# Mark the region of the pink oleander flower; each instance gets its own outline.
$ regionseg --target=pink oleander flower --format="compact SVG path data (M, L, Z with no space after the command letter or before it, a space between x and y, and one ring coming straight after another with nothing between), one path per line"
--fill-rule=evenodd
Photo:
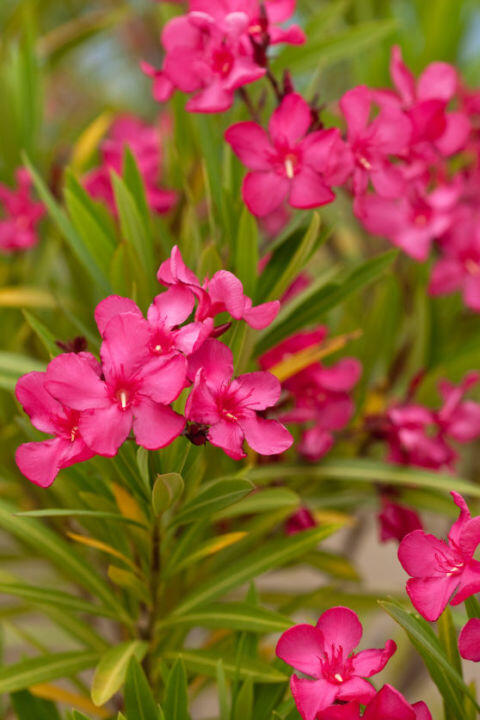
M292 535L305 530L315 527L317 524L314 517L308 508L302 507L298 510L287 519L285 526L285 531L287 535Z
M154 213L165 213L176 203L176 193L162 188L158 184L161 176L162 158L162 151L161 146L162 136L159 128L153 125L147 125L134 116L125 115L116 118L107 137L101 144L101 165L87 173L84 179L85 188L92 197L105 202L112 212L116 213L115 203L111 177L112 170L120 174L122 170L124 147L129 147L136 161L145 186L147 202Z
M462 111L447 111L448 104L459 94L459 79L457 70L451 65L443 62L433 62L427 66L417 81L403 61L399 46L393 46L392 51L390 72L402 106L407 112L412 124L412 143L427 141L433 143L438 152L445 156L453 155L464 148L470 134L471 126L467 114Z
M337 129L321 130L308 133L312 120L310 107L298 93L291 93L285 97L280 106L275 110L270 119L268 133L259 125L253 122L241 122L230 127L225 134L225 138L241 161L250 171L244 179L242 189L243 198L250 212L259 217L268 216L286 201L293 207L304 209L313 208L332 202L335 196L330 186L344 183L351 169L351 157Z
M446 380L439 381L439 389L443 402L443 406L437 413L437 421L442 432L460 443L470 442L480 436L480 404L472 400L464 399L465 393L479 382L480 374L477 370L467 373L459 385L455 385Z
M298 449L308 460L318 460L330 450L334 442L332 431L339 430L346 426L354 412L354 404L349 394L360 377L361 365L357 359L346 357L330 367L325 367L319 362L314 363L285 381L282 386L287 392L292 405L290 409L282 410L278 419L286 423L299 423L307 425ZM262 369L267 370L289 356L320 343L325 339L327 332L325 326L315 330L297 333L264 354L259 360Z
M393 539L399 542L409 533L418 529L424 529L421 520L417 512L410 508L382 497L382 510L378 516L380 531L380 541L383 542Z
M186 419L194 423L208 427L207 437L211 444L221 448L227 455L237 460L245 457L243 446L244 439L254 451L263 455L281 454L291 446L293 439L285 427L275 420L262 418L258 413L276 404L280 396L281 389L279 381L268 372L254 372L245 374L233 379L233 357L229 348L216 340L208 338L197 352L189 358L189 375L195 382L188 398L185 410Z
M355 702L339 706L333 706L323 711L317 716L317 720L360 720L361 717L365 720L433 720L426 703L420 702L410 705L405 699L402 694L390 685L386 684L376 694L368 704L362 716L359 703Z
M87 446L79 429L79 421L81 413L64 406L50 395L45 388L46 372L31 372L18 379L15 391L16 396L35 428L55 437L44 441L24 443L17 448L15 458L20 471L32 482L44 488L49 487L54 481L59 471L76 463L91 459L95 454ZM82 353L85 362L89 365L96 360L87 353Z
M388 640L384 649L373 649L353 653L362 636L362 627L355 612L345 607L336 607L328 610L321 615L316 625L300 624L289 629L282 635L277 645L276 652L279 657L297 670L315 679L301 678L292 674L290 687L298 710L304 720L314 720L320 712L332 705L336 700L345 701L356 701L363 704L368 703L375 695L375 689L366 679L380 672L396 650L396 645L392 640Z
M149 349L151 336L147 322L132 312L126 312L112 317L103 330L103 341L100 353L102 362L100 378L100 368L96 369L82 356L71 353L62 354L53 359L47 369L45 388L65 406L80 412L79 429L85 442L91 450L103 456L113 457L132 429L138 444L150 450L160 449L174 440L184 429L184 418L173 411L168 405L176 399L185 385L185 360L176 353L152 358Z
M465 221L465 212L462 212L459 218L459 213L455 213L450 233L441 244L441 254L434 266L430 280L429 291L433 296L461 291L465 305L475 312L480 312L480 223L477 212L472 220Z
M411 577L407 582L406 590L415 608L427 621L436 621L449 603L456 606L480 590L480 562L474 559L474 553L480 541L480 516L472 518L465 502L461 495L451 491L455 503L460 509L459 519L451 527L448 537L448 543L420 530L415 530L404 538L399 546L398 555L401 565Z
M174 245L170 257L160 265L157 275L158 281L166 286L182 286L189 289L198 300L198 305L195 315L195 320L201 322L225 312L229 313L235 320L243 319L251 328L262 329L266 327L275 319L280 307L279 301L266 302L257 306L252 306L252 300L244 294L242 282L234 275L228 271L224 270L217 271L211 279L205 278L203 285L191 270L185 265L178 247Z
M450 227L454 219L454 210L459 197L460 188L456 182L450 185L440 185L430 192L420 183L410 183L404 195L396 199L388 198L373 194L368 194L357 199L354 207L355 213L369 232L388 238L395 245L399 247L416 260L423 261L428 257L433 241L441 237Z
M364 86L358 86L347 92L340 101L340 107L347 124L347 141L354 160L353 175L353 191L356 196L365 194L370 180L380 197L395 198L401 195L405 187L405 181L400 168L391 162L391 157L405 154L410 142L411 132L411 123L404 113L398 109L389 106L381 107L377 116L370 123L370 118L374 96L374 92Z
M31 195L32 182L28 170L22 167L17 169L15 175L18 188L14 189L0 183L0 234L0 253L8 254L28 249L36 245L38 241L37 226L39 221L45 213L45 209L42 203L32 200Z
M461 630L458 641L458 647L462 658L476 662L480 662L480 619L476 618L471 618Z

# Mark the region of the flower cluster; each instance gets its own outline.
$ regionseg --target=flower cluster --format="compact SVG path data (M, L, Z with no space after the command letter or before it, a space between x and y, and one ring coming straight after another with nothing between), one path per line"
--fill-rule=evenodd
M32 182L27 168L17 168L16 175L17 188L13 189L0 183L0 206L2 214L0 221L0 253L8 254L28 249L36 245L38 239L37 226L45 211L43 204L32 199L31 194Z
M163 131L161 126L147 125L137 118L129 115L123 115L115 119L106 138L102 142L100 148L101 164L87 173L84 179L85 188L93 198L103 201L115 215L116 210L111 177L111 172L121 173L125 146L128 147L134 156L145 186L147 201L152 211L156 213L163 213L172 208L176 201L176 192L161 188L158 183L161 177L162 163L162 147Z
M147 63L142 63L142 70L153 79L153 96L159 103L168 100L176 89L192 95L185 106L188 111L206 113L223 112L232 106L235 90L262 78L266 73L268 47L279 43L302 44L305 40L304 32L294 24L285 29L279 25L291 17L295 9L295 0L268 0L264 3L255 0L189 0L188 12L169 21L164 27L161 39L166 55L160 71Z
M426 620L433 621L438 619L449 602L454 606L459 604L471 596L480 591L480 562L474 559L474 554L480 542L480 516L472 518L463 497L452 490L451 494L460 511L459 517L450 530L447 542L421 530L415 530L404 537L399 547L398 556L403 567L411 577L407 583L406 590L414 606Z
M361 365L356 358L345 357L331 367L325 367L319 362L315 362L287 379L282 384L285 394L285 403L291 406L279 409L280 421L287 423L297 423L304 427L299 449L303 456L310 460L318 460L330 450L334 442L332 431L339 430L346 426L353 414L354 406L350 393L360 377ZM327 329L322 326L315 330L297 333L264 354L259 361L263 370L271 369L289 356L320 344L326 339Z
M241 282L231 273L222 270L202 284L183 262L178 247L174 247L170 258L160 266L158 277L169 289L155 297L145 317L132 299L109 295L95 309L95 318L102 340L99 362L90 352L66 352L54 358L44 372L30 372L18 381L15 394L37 429L55 436L47 441L26 443L17 449L17 465L27 478L44 487L52 483L60 469L90 458L96 454L112 458L133 430L137 444L149 450L164 448L183 432L197 444L208 440L236 460L244 457L243 444L244 438L253 450L262 454L280 454L292 444L290 433L278 422L259 415L278 401L281 391L280 382L268 372L251 372L233 379L233 360L231 350L213 336L225 330L225 325L214 328L214 317L228 311L234 319L244 319L255 327L266 327L278 311L278 302L253 307L250 299L244 295ZM186 401L185 416L173 409L171 404L191 385L191 391ZM198 303L194 317L190 319L197 299Z
M371 720L383 720L390 717L400 720L431 720L430 714L423 702L410 706L400 693L390 686L384 686L378 693L367 679L380 672L397 649L393 640L388 640L383 649L372 649L354 652L362 637L362 627L356 614L346 607L334 607L323 613L315 626L304 624L297 625L284 632L277 645L277 656L310 678L292 676L290 686L297 708L304 720L356 720L361 717ZM364 714L360 714L360 705L367 705Z

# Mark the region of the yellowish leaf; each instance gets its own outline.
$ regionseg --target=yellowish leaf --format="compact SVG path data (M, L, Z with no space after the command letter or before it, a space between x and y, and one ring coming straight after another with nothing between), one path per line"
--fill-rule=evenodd
M30 692L35 696L50 701L63 703L78 710L90 713L92 715L99 718L110 718L112 713L102 708L97 707L87 698L54 685L45 683L34 685L29 688Z
M25 286L18 286L14 287L5 287L0 289L0 307L19 307L24 308L28 307L43 308L55 308L57 303L53 295L46 290L40 288Z
M124 517L134 520L148 527L148 522L143 512L137 502L128 491L118 484L116 483L112 483L111 488L115 498L117 506Z
M243 531L239 531L225 534L207 541L195 552L179 564L176 569L179 569L192 564L198 560L210 556L235 543L245 537L247 533Z
M136 573L141 574L139 569L130 558L111 546L99 540L71 532L67 532L67 536L73 540L84 545L97 549L119 559L133 569Z
M74 170L78 172L82 171L85 167L93 154L97 149L101 140L108 130L113 120L113 115L109 112L103 112L81 133L73 149L71 161L71 165Z
M332 510L316 510L313 514L317 524L323 524L338 523L350 526L356 524L356 519L353 517L344 513Z
M360 329L331 339L323 343L317 344L290 355L280 362L268 370L282 382L295 375L314 363L340 350L349 342L360 337L362 333Z

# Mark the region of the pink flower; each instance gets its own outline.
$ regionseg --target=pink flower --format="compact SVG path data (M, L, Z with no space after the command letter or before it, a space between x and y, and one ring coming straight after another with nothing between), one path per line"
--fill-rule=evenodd
M426 620L435 621L441 615L447 604L457 605L480 590L480 563L474 559L474 553L480 541L480 516L472 518L464 499L457 492L451 492L454 502L460 509L460 516L449 531L448 543L420 530L415 530L404 538L399 546L398 557L403 567L412 578L408 580L406 588L413 605Z
M389 447L389 454L388 458L391 462L433 469L439 469L443 467L451 467L456 456L440 432L436 420L435 413L422 406L412 404L394 407L387 411L387 418L389 425L387 432L387 436Z
M253 48L250 42L245 42L246 38L242 38L248 27L248 16L241 12L232 12L225 14L221 23L213 16L220 6L220 2L211 2L211 12L195 12L172 19L165 26L162 33L162 42L166 54L162 69L158 70L143 62L142 69L154 79L154 95L156 100L163 102L169 99L175 89L194 95L187 101L186 110L194 112L222 112L231 107L236 89L257 80L265 74L265 68L258 65L253 56Z
M264 218L280 207L286 199L292 207L306 209L320 206L332 202L335 196L330 186L343 183L351 169L351 159L337 129L321 130L307 134L312 121L311 108L299 94L292 93L287 95L271 117L269 124L269 134L259 125L253 122L242 122L230 127L225 134L225 138L244 165L251 170L244 179L242 190L243 198L249 210L255 215Z
M457 387L446 380L439 382L439 388L444 404L437 414L437 421L443 433L460 443L470 442L480 436L480 404L471 400L464 400L464 394L480 381L480 372L472 371L467 374Z
M476 618L471 618L462 629L459 636L458 644L460 655L465 659L476 662L480 662L480 619Z
M38 240L37 231L37 226L45 211L43 204L31 200L31 190L32 182L27 168L19 168L16 172L17 189L14 190L6 185L0 184L0 206L3 216L0 220L0 253L8 254L13 252L25 250L36 245Z
M46 389L57 399L69 408L80 412L79 430L89 448L96 453L109 457L114 456L133 428L137 444L151 450L160 449L174 440L183 430L184 418L173 411L169 406L185 386L185 360L176 354L151 358L149 347L151 336L146 321L131 311L113 316L103 330L103 342L101 348L102 369L103 379L82 356L71 353L61 355L52 360L47 370Z
M392 640L388 640L384 649L374 649L353 653L362 636L362 627L355 612L345 607L334 607L321 614L316 626L305 624L296 625L283 633L277 645L276 652L279 657L297 670L315 679L311 680L293 675L291 679L291 690L300 714L304 720L314 720L320 712L333 704L335 700L354 701L364 704L369 702L375 694L374 688L366 679L381 671L396 650L396 645Z
M194 385L187 401L185 413L188 420L208 427L208 440L214 445L221 448L231 457L237 460L246 456L242 448L245 439L252 449L262 455L280 454L289 448L293 441L289 432L277 420L269 420L259 416L257 411L262 411L274 405L278 401L281 389L278 380L268 372L253 372L232 379L233 369L233 358L230 349L216 340L208 339L190 359L190 377L194 378Z
M217 271L211 279L205 278L202 286L193 272L185 265L178 247L174 245L170 258L162 263L157 273L157 278L159 282L167 286L182 286L189 289L199 301L195 317L196 321L204 322L209 318L215 318L219 313L227 312L236 320L244 319L252 328L261 329L266 327L275 319L280 307L279 301L272 301L256 306L252 306L252 300L244 294L242 282L234 275L226 270Z
M127 145L134 156L143 179L148 203L154 213L163 213L167 211L176 203L176 192L162 189L158 184L161 174L162 159L161 148L161 133L158 127L147 125L134 116L124 115L115 119L107 138L101 143L101 154L102 164L97 168L89 172L84 179L85 188L93 198L104 201L114 214L116 212L113 189L110 174L112 170L119 174L122 170L124 150Z
M376 694L366 707L363 715L361 715L359 703L348 703L342 706L333 706L322 712L317 716L317 720L359 720L362 716L364 720L432 720L432 716L424 702L420 702L410 705L399 691L390 685L386 684Z
M349 422L354 410L354 404L349 394L360 377L361 366L357 359L345 357L331 367L325 367L317 361L283 382L283 387L288 393L287 400L291 401L292 407L281 412L280 418L281 422L307 424L298 450L309 460L318 460L330 450L334 442L332 431L342 429ZM320 343L325 339L327 331L324 326L313 331L297 333L264 354L259 360L262 369L269 369L285 358Z
M399 542L409 533L418 529L424 529L421 520L417 512L412 509L400 504L391 501L384 497L382 500L382 510L378 517L380 528L380 538L381 542L386 542L391 539L397 540Z
M79 429L80 413L63 405L52 397L45 388L46 372L30 372L19 379L16 386L15 395L35 427L42 432L54 435L54 438L38 442L29 442L20 446L16 452L16 463L23 474L32 482L42 487L48 487L53 483L60 469L66 468L75 463L90 459L95 455L87 446ZM96 359L84 352L84 359L87 365Z
M302 507L287 519L285 529L287 535L292 535L302 531L316 526L316 522L314 517L308 508Z
M434 62L427 66L416 83L414 76L403 62L401 51L398 46L393 46L390 71L402 105L407 111L413 127L412 142L430 141L442 155L449 156L463 149L469 136L471 127L467 114L463 112L446 112L447 105L458 94L459 80L457 71L453 66L443 62Z
M353 180L353 188L355 195L363 195L367 189L370 180L378 194L383 197L392 198L399 197L404 190L405 182L400 169L390 161L390 157L404 154L409 145L411 134L411 125L409 119L398 109L389 106L383 107L373 121L369 122L374 95L366 86L358 86L347 92L340 101L340 108L345 117L347 125L347 140L354 159Z

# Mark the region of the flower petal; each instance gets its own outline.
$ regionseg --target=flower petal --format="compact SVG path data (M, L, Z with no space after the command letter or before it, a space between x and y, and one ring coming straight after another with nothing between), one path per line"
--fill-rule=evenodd
M369 649L360 652L353 657L353 665L355 674L365 678L370 677L380 672L385 666L390 658L395 652L397 647L394 641L388 640L383 649Z
M434 575L438 556L450 555L450 551L446 543L438 539L434 536L430 534L426 534L423 530L415 530L407 535L402 541L399 546L398 555L399 560L402 566L409 575L416 577L428 577Z
M458 644L460 655L465 659L476 662L480 662L480 619L476 618L471 618L462 629L459 636Z
M268 372L261 371L257 371L241 375L232 381L231 388L235 393L235 397L242 406L247 407L253 410L263 410L276 404L280 396L281 390L281 385L279 381L275 376Z
M298 711L304 720L314 720L320 711L330 706L335 700L338 694L338 686L328 682L327 680L323 679L313 681L297 677L293 675L290 682L290 686Z
M45 389L66 406L76 410L85 410L100 407L104 407L109 404L106 386L93 368L91 362L83 355L72 353L65 353L56 357L50 362L46 372Z
M225 139L231 146L233 151L245 166L252 170L268 170L271 164L269 158L272 148L270 141L266 132L261 126L253 122L242 122L231 126L225 133Z
M288 194L290 183L287 179L274 172L250 172L245 177L242 186L242 195L244 201L251 213L259 217L265 217L278 208L286 198Z
M278 642L276 648L276 653L279 658L299 671L313 677L321 677L321 660L325 651L325 645L322 633L314 626L307 624L299 624L292 627L283 633Z
M176 285L169 288L167 291L160 294L155 297L147 312L147 318L150 323L156 327L160 326L169 329L184 322L189 316L193 310L195 302L192 292L184 286L180 285Z
M360 642L363 633L361 624L356 613L346 607L338 606L325 611L320 617L316 626L322 633L324 638L324 645L327 650L334 647L343 647L343 656L348 656Z
M390 685L384 685L382 688L369 703L364 715L364 720L378 720L381 718L387 718L390 720L416 720L415 712L412 707L405 699L400 692Z
M297 93L289 93L283 100L280 106L275 110L270 119L269 124L269 131L272 139L275 144L285 144L292 145L305 136L312 121L312 117L310 108L307 102Z
M111 295L102 300L97 306L94 314L98 329L102 336L106 326L111 319L117 315L123 313L128 312L136 314L142 318L141 310L131 298L122 297L117 295Z
M407 581L406 590L410 598L412 603L419 613L427 620L432 622L437 620L443 612L451 597L459 581L458 576L448 576L445 574L440 577L436 577L414 578Z
M113 403L108 406L82 413L79 422L79 429L86 444L93 452L106 457L114 457L128 436L132 425L133 418L131 409L122 410L117 403Z
M44 488L49 487L54 481L58 473L63 466L63 460L68 442L61 438L56 438L41 442L31 442L20 445L17 449L15 456L16 463L24 476L37 485Z
M310 167L304 166L300 172L292 179L289 201L292 207L303 209L314 208L332 202L335 198L333 191L327 185L322 175L321 175Z
M277 300L264 303L253 307L250 305L249 298L247 298L246 306L242 317L249 326L257 330L263 329L269 326L273 321L277 315L280 309L280 302Z
M293 443L293 438L289 431L280 423L276 420L265 419L254 415L253 417L243 418L239 419L239 424L244 432L248 445L256 452L263 455L273 455L280 454L287 450Z
M375 688L366 680L359 677L353 677L339 685L338 694L338 699L346 702L355 700L363 704L367 703L375 696Z
M137 443L148 450L157 450L168 445L177 437L181 434L185 425L185 421L184 417L176 413L169 407L152 401L148 398L144 398L141 403L135 406L134 411L133 429Z
M42 372L30 372L19 378L15 388L15 395L30 419L35 428L46 433L56 434L58 427L58 423L59 419L65 418L65 412L61 404L45 389L46 373Z
M208 439L211 444L224 450L225 453L236 460L242 459L245 455L243 447L244 434L238 423L233 422L229 422L223 419L211 427L208 433Z
M104 373L106 380L119 376L125 378L135 374L150 358L149 345L151 335L149 324L144 318L132 313L125 313L112 318L104 329L104 339L100 351Z
M213 338L207 338L200 348L189 357L188 373L189 379L194 379L197 375L199 369L203 369L205 380L214 387L219 387L224 383L230 379L233 373L233 356L231 350L221 342Z

